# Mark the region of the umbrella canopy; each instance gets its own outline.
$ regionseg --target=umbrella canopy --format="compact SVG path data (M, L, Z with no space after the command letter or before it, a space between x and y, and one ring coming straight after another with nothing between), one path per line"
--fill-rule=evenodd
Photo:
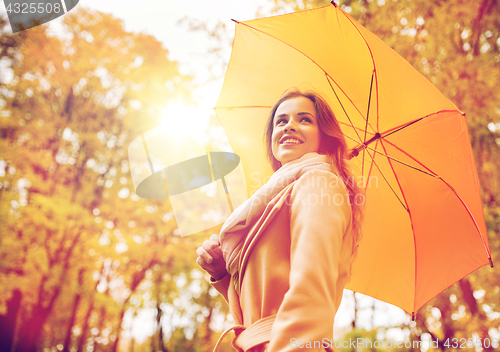
M479 184L464 114L406 61L379 38L358 23L334 3L330 6L284 15L236 23L236 30L232 53L222 90L215 110L226 132L234 152L241 157L249 195L258 189L273 172L265 155L263 139L265 124L270 108L287 89L294 87L316 90L327 99L341 125L349 145L353 150L351 164L364 182L366 193L366 214L358 256L353 268L353 277L347 288L393 304L412 314L433 297L468 274L488 263L492 265L479 191Z

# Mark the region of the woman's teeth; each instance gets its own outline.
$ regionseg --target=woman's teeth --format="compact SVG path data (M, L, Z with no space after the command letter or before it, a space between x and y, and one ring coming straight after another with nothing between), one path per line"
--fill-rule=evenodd
M301 144L301 142L295 139L289 139L285 140L282 144Z

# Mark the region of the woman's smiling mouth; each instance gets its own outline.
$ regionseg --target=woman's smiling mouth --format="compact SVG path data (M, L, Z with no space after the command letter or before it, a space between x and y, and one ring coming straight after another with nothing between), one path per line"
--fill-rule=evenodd
M303 142L295 138L289 136L283 137L279 144L297 144L302 144Z

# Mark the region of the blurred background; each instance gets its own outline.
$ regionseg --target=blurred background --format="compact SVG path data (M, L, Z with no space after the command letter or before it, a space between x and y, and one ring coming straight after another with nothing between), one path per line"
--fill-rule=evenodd
M234 26L231 17L239 21L327 5L328 1L312 0L200 1L148 1L83 0L69 14L51 22L13 35L2 3L0 13L0 352L20 351L25 352L90 352L211 351L220 333L233 324L226 303L208 283L208 277L196 265L196 248L213 233L218 233L219 227L181 238L168 200L144 200L134 193L128 156L128 144L143 133L161 124L175 127L180 135L201 126L212 149L231 151L224 132L210 108L215 105L230 55ZM500 4L498 0L448 1L404 0L341 0L342 8L393 48L465 112L481 186L481 192L493 263L500 265ZM480 351L498 349L498 345L485 343L479 348L466 339L500 340L500 279L497 268L483 267L450 287L417 312L415 323L399 308L346 290L335 323L336 340L360 337L381 341L423 341L421 347L361 347L356 350L412 350L417 351L454 350L443 343L456 337L461 350ZM220 351L233 351L228 337ZM429 347L429 340L441 340L441 345Z

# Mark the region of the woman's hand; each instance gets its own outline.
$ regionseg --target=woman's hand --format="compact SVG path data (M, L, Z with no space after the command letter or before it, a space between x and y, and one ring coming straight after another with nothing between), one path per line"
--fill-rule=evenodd
M213 279L217 281L221 279L228 274L226 268L226 264L224 258L223 258L218 235L212 234L209 240L203 241L202 247L199 247L196 252L198 254L197 263L200 267L210 274Z

